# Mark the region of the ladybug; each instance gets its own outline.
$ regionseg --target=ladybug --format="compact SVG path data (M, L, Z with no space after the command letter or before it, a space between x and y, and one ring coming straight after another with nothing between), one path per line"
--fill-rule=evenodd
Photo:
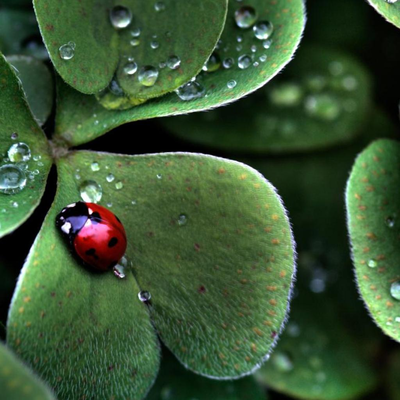
M85 263L97 270L102 271L106 271L112 269L124 255L126 250L127 244L126 233L124 227L119 219L116 215L106 208L93 203L81 202L77 202L64 207L56 218L56 226L69 241L77 256Z

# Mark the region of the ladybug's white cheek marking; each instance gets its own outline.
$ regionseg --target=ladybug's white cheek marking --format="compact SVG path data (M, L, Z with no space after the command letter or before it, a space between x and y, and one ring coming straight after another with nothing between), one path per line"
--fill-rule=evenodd
M71 230L72 226L70 222L66 222L61 226L61 230L66 234L69 234Z
M93 210L90 208L88 208L88 214L91 215L93 214Z
M88 218L84 225L85 228L86 226L86 228L91 226L92 224L91 220L89 219Z
M76 203L73 203L68 205L64 208L72 208L76 206Z

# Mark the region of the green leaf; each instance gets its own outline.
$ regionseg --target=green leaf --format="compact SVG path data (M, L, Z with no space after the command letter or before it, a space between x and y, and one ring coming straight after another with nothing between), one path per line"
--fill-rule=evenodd
M93 94L107 87L116 71L118 81L125 93L137 99L149 99L170 92L189 80L198 73L216 45L224 25L227 8L227 0L204 0L200 3L195 1L184 2L178 1L159 2L165 6L162 11L156 12L155 2L126 0L117 4L129 9L132 15L132 22L123 29L115 29L110 21L114 4L113 1L100 2L93 0L86 0L76 4L62 4L52 1L34 0L35 8L42 35L49 51L52 62L59 73L67 83L83 93ZM141 84L137 78L142 67L151 66L160 72L155 85L147 86ZM174 70L169 68L159 69L159 64L166 61L172 55L178 56L181 61L180 67ZM73 58L66 60L61 58L60 47L72 41L75 46ZM130 57L134 58L139 68L134 76L125 73L124 69ZM138 38L132 35L137 28L141 30ZM140 40L140 45L132 46L132 40ZM150 47L154 41L159 45L155 50Z
M198 111L205 110L231 102L256 90L275 76L291 59L299 43L303 31L305 19L303 2L299 0L283 0L266 4L261 0L253 0L249 2L258 12L260 20L269 20L274 24L275 30L271 37L272 41L269 48L265 49L262 42L254 37L252 29L244 30L237 27L234 22L234 13L241 5L231 0L225 29L221 37L222 43L218 51L220 59L234 58L235 64L232 68L228 69L221 67L214 72L201 73L198 80L205 89L207 95L190 101L183 101L174 92L158 99L150 101L125 111L107 111L100 105L94 97L83 95L60 83L58 87L58 101L56 121L56 135L62 137L73 146L85 143L124 123L163 116L183 114ZM244 54L250 54L259 65L242 70L237 65L237 57ZM236 81L236 87L230 89L226 84L232 81ZM268 56L265 62L259 61L259 57ZM242 51L238 52L235 50L238 45L242 46ZM252 45L256 46L256 53L251 52ZM242 43L237 42L238 35L242 37Z
M387 0L368 0L372 7L388 21L393 24L400 29L400 3L397 2L397 0L391 2Z
M291 312L290 322L270 360L256 373L256 378L262 383L273 389L298 399L313 400L341 400L354 399L369 392L377 386L377 375L368 363L357 342L357 338L350 333L339 318L340 312L332 300L326 295L322 300L321 295L315 294L311 295L308 288L303 287L298 299L294 299Z
M21 54L34 56L34 57L45 60L48 59L48 54L41 39L37 23L33 10L27 9L22 9L19 7L14 9L4 8L0 9L0 49L3 54L8 55Z
M9 400L51 400L55 399L46 386L34 376L32 372L24 366L10 350L4 345L0 343L0 389L2 398Z
M260 153L286 153L306 151L324 148L350 141L359 133L366 120L372 98L370 78L362 65L348 54L328 48L309 46L300 48L296 58L282 75L262 89L250 96L228 107L220 108L211 112L171 118L161 120L162 125L181 138L203 145L225 150Z
M349 178L346 193L347 218L353 258L358 287L361 295L373 319L384 332L395 340L400 341L399 323L398 318L400 311L400 282L400 275L396 267L400 261L400 253L398 249L399 227L398 219L400 215L399 199L400 165L400 144L396 141L385 139L373 142L357 157Z
M52 387L58 399L99 398L122 400L127 398L137 400L144 398L155 378L158 370L159 358L158 342L146 308L138 299L139 287L131 274L124 280L120 280L111 274L95 274L83 268L70 253L55 227L55 215L66 205L80 199L69 164L60 162L59 169L59 188L55 200L22 270L10 309L7 331L7 343Z
M138 300L139 289L151 292L150 317L161 339L183 363L196 372L213 377L231 378L247 374L259 366L275 343L285 318L294 270L293 259L293 243L289 224L281 202L271 185L254 170L243 164L210 156L176 153L142 156L127 156L78 151L59 161L59 190L56 200L23 270L13 302L8 323L8 341L55 389L59 396L74 398L86 391L95 397L104 391L107 381L113 377L107 369L112 364L122 365L112 373L135 370L149 379L138 386L126 386L138 398L151 383L152 358L157 354L155 341L144 342L150 322L145 305ZM86 270L71 255L54 226L55 215L63 207L80 199L80 185L86 180L93 180L102 186L101 204L110 208L123 221L128 237L127 258L133 262L133 274L120 281L110 273L96 274ZM105 342L105 329L118 338L98 354L94 351ZM115 377L111 388L126 387ZM87 366L77 363L81 354L85 354ZM123 362L128 352L132 355L128 366ZM99 380L99 387L87 384L92 379ZM92 374L85 381L86 367ZM106 392L125 399L111 390Z
M161 369L158 377L154 386L145 400L166 400L164 399L183 400L193 399L202 400L267 400L267 396L266 392L260 385L256 383L253 377L248 377L235 381L225 382L213 381L195 374L187 370L175 360L172 355L168 353L162 358Z
M46 137L37 124L29 109L22 89L13 69L6 61L0 54L0 117L1 121L0 128L0 180L4 180L4 166L12 164L14 168L18 166L19 170L13 170L26 178L26 185L21 191L15 194L6 194L0 191L0 212L1 218L0 237L11 232L23 223L32 213L39 203L45 188L47 177L52 163L49 146ZM30 149L31 157L27 162L13 163L7 160L8 148L20 142L27 144ZM13 139L16 133L17 137Z
M53 78L48 68L43 62L28 56L7 56L7 61L15 67L17 71L17 75L20 79L29 105L36 120L39 125L43 125L47 120L52 110L53 104L54 89L53 84Z

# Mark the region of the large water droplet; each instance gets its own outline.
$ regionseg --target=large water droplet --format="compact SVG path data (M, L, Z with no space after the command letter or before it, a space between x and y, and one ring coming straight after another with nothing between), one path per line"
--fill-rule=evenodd
M9 158L11 162L24 162L28 161L31 157L31 151L29 147L26 143L21 142L13 144L10 148L9 148L7 153Z
M212 53L208 60L203 67L203 71L209 72L213 72L217 70L221 67L221 60L218 54L219 53L213 52L215 53Z
M260 40L267 40L272 34L274 29L272 23L268 21L261 21L263 22L258 22L255 26L254 24L253 30L255 37Z
M181 87L176 90L176 92L181 100L186 101L190 101L195 99L204 97L206 93L205 87L197 81L192 81L194 82L189 82L181 86Z
M100 170L100 166L98 162L92 162L91 167L90 167L92 171L96 172Z
M230 80L227 82L227 86L229 89L233 89L235 86L236 88L237 82L234 80Z
M106 177L107 182L108 182L110 183L114 181L115 177L111 172L110 175L109 173Z
M243 55L238 58L238 65L240 69L246 69L251 65L252 61L251 57L247 55Z
M129 62L124 66L123 71L126 75L134 75L136 72L138 68L138 67L137 63L133 62Z
M328 94L316 94L307 97L304 104L306 112L309 116L317 118L323 120L332 121L338 118L341 112L341 108L339 103L336 98Z
M230 57L224 59L222 64L225 69L229 69L233 67L234 63L234 59Z
M292 370L293 370L293 363L291 357L286 353L278 351L277 351L272 354L271 359L272 364L281 372L288 372Z
M159 42L154 40L153 40L150 45L151 48L153 49L157 49L159 46Z
M139 300L143 302L147 302L151 300L151 293L148 291L140 291L138 294L138 296Z
M84 180L86 181L82 182L79 188L81 197L83 201L88 202L97 203L101 200L102 196L102 189L101 185L96 182L92 180Z
M65 60L69 60L73 58L75 54L75 43L71 41L59 47L59 54L61 59Z
M158 78L159 72L155 67L151 66L145 66L140 68L138 78L139 81L143 86L150 87L154 85Z
M166 63L166 66L171 69L174 70L180 67L181 61L179 57L175 55L173 55L169 57Z
M400 300L400 281L395 281L397 282L393 282L390 288L390 293L393 298L397 300Z
M116 29L122 29L128 27L132 20L132 14L129 8L119 5L114 7L113 7L110 12L110 19L112 26Z
M302 87L295 83L286 82L288 83L283 83L272 88L268 94L270 99L272 103L278 106L290 107L295 106L300 104L303 98L304 94Z
M257 13L255 9L253 7L249 6L244 6L235 11L235 19L236 25L240 28L244 29L249 28L254 25L257 19Z
M25 172L18 167L14 165L10 164L5 164L0 167L0 192L7 194L14 194L20 192L26 185L27 178Z

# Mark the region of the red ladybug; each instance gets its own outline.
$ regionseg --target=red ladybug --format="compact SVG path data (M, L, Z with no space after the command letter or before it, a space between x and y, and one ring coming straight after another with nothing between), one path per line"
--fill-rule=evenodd
M67 206L56 216L56 225L67 238L77 254L84 262L97 270L104 271L112 269L124 255L126 250L127 242L125 229L118 217L106 208L93 203L77 202Z

